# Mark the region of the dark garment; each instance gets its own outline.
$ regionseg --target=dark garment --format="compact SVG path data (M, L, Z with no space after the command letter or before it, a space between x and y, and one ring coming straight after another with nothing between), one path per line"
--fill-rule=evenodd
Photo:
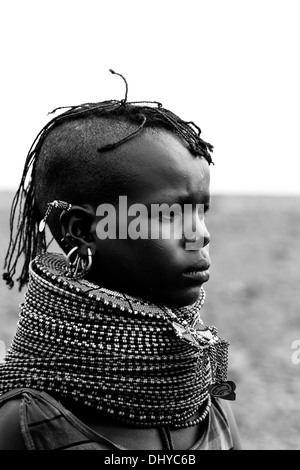
M21 397L20 408L20 426L25 445L28 450L130 450L111 441L93 430L77 418L74 414L69 411L59 402L45 392L41 392L31 389L22 388L13 390L4 394L0 398L0 406L6 401L13 398ZM233 443L228 423L225 415L218 401L213 400L205 431L201 437L189 450L229 450L233 448Z

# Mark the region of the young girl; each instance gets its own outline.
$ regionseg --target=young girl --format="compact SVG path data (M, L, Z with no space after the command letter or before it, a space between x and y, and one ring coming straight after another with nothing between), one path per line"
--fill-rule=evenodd
M20 288L28 283L16 333L0 370L0 449L12 449L183 450L240 449L234 418L225 399L234 399L234 383L226 381L228 343L218 337L216 329L203 324L199 313L206 296L202 285L209 279L209 234L205 225L205 214L209 207L209 168L212 146L200 138L200 129L193 123L184 121L157 102L127 102L127 80L125 93L124 100L89 103L69 108L49 122L39 134L29 152L20 186L13 202L11 213L11 237L6 259L4 278L11 288L20 254L26 255L19 281ZM47 252L45 229L46 223L65 254Z

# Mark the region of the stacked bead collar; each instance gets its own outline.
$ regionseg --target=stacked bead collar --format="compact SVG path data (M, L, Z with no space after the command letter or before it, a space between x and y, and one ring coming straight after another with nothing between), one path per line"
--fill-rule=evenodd
M229 344L217 337L216 330L206 328L198 314L206 297L203 288L198 301L191 306L175 309L168 315L169 310L144 300L96 286L84 280L71 280L64 275L65 262L62 255L46 253L32 261L30 269L30 281L24 302L21 306L17 331L4 362L0 367L0 394L17 387L26 387L53 392L82 404L93 407L117 419L140 426L172 425L178 427L196 424L188 421L205 402L204 418L208 413L210 404L209 389L219 367L217 351L219 347L226 349ZM212 331L214 341L205 347L196 347L176 334L173 323L175 316L177 323L192 324L197 315L198 324L203 331Z

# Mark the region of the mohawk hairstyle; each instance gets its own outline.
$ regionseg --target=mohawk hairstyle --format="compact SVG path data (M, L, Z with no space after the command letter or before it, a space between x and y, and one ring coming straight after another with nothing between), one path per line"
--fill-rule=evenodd
M209 164L213 163L210 153L214 147L200 138L201 130L193 121L185 121L169 110L164 108L161 103L154 101L141 101L127 102L128 86L126 79L120 74L110 69L111 73L120 76L125 82L125 97L121 100L112 100L95 103L85 103L74 106L66 106L55 108L50 114L65 110L47 123L38 134L28 152L20 184L12 202L9 221L10 227L10 238L4 264L4 271L3 278L8 286L12 288L19 258L24 254L24 261L20 275L17 280L20 290L27 284L29 277L29 264L34 257L47 249L46 235L44 230L41 234L38 227L41 217L36 198L36 192L35 169L43 144L52 130L64 122L76 119L83 119L91 116L110 117L121 117L126 119L135 126L135 130L115 141L96 149L100 153L112 150L138 135L146 127L164 128L173 132L186 142L191 153L196 156L204 157Z

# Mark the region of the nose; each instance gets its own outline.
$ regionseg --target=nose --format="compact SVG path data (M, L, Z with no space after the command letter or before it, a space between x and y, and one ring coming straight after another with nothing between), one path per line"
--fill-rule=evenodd
M183 242L186 250L199 250L203 248L209 244L210 240L210 235L206 226L204 213L196 211L190 211L190 213L185 214L184 218L183 235Z

